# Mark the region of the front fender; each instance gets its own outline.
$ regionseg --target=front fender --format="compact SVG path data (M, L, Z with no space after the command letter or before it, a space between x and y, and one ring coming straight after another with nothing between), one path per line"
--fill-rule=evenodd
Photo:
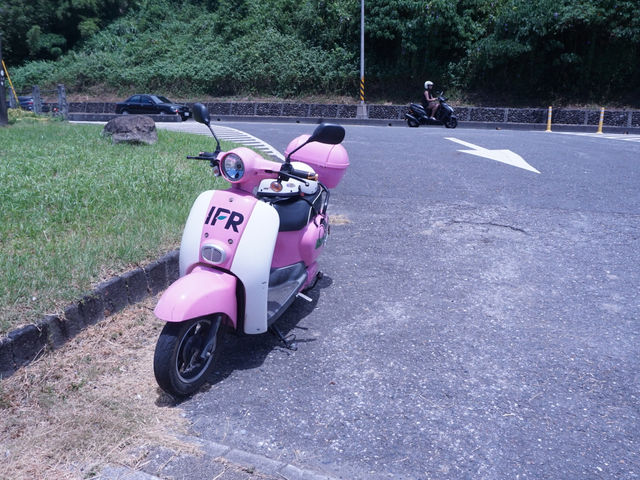
M179 322L215 313L223 313L227 315L235 328L237 324L237 304L236 291L237 279L233 275L203 266L197 266L188 274L180 278L175 282L164 292L154 310L155 315L162 320L169 322Z

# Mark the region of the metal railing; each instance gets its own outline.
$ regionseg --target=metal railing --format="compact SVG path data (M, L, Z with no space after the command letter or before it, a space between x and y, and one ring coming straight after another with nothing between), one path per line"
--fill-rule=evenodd
M21 108L32 111L37 114L48 114L54 116L59 116L65 119L68 117L68 104L66 98L66 91L64 85L58 85L56 90L40 90L39 86L34 85L30 91L18 92L18 99L13 95L9 95L9 104L10 108ZM28 99L24 102L20 101L20 97Z

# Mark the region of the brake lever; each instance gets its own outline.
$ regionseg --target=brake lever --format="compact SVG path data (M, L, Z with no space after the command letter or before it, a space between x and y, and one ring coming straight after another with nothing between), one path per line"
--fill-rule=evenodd
M304 183L305 186L309 186L308 179L292 174L289 174L287 173L283 175L285 175L290 178L293 178L300 181Z
M198 156L188 156L185 158L189 159L193 159L200 160L209 161L210 167L215 169L218 165L217 166L218 162L217 156L219 155L215 152L200 152Z

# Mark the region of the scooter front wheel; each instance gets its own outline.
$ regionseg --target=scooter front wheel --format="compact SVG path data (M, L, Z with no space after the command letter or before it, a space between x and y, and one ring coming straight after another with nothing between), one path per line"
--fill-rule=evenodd
M445 127L448 128L456 128L456 127L458 123L456 118L451 117L451 118L446 121L445 123Z
M165 325L157 342L154 357L154 373L159 386L168 393L177 397L187 396L195 392L206 382L208 374L214 366L219 342L222 336L222 314L199 318L177 323L170 322Z

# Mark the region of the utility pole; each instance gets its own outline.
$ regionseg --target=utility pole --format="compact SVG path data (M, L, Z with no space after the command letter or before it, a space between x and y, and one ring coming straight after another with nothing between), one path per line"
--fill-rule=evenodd
M5 87L5 75L3 63L2 50L2 40L0 36L0 126L8 125L8 120Z
M360 103L357 108L356 117L359 119L368 118L368 114L367 109L365 102L365 94L364 61L364 0L361 0L361 19L360 52L360 83L359 87L360 99Z

